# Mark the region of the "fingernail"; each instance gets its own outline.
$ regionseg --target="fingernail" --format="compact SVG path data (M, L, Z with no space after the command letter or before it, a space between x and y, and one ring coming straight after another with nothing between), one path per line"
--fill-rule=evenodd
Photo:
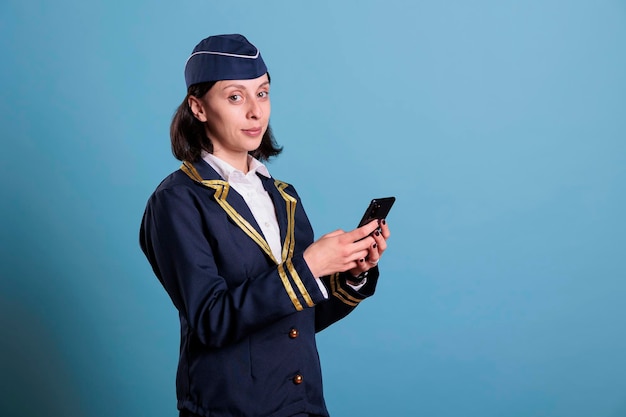
M362 262L360 263L364 262L364 258L362 258L358 260L360 261L358 262Z
M377 229L374 234L376 235L374 236L379 236L380 235L380 231Z
M382 225L385 225L386 224L386 220L384 219L382 219L381 222Z
M376 247L377 249L377 245L375 242L372 247L375 249Z

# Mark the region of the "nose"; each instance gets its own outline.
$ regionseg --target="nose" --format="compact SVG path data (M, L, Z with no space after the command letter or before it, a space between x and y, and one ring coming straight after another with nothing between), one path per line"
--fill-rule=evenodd
M248 118L254 119L258 119L262 117L263 113L263 111L260 104L255 100L251 100L247 103L249 103L248 114L247 113Z

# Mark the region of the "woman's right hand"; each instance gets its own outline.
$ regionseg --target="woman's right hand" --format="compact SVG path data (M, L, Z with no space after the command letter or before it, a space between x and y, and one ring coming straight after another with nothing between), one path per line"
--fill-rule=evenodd
M303 254L304 258L312 273L316 277L320 277L332 274L338 272L344 272L357 267L359 260L363 259L369 254L369 249L375 242L374 238L370 235L378 228L378 220L373 221L361 227L348 232L341 230L337 230L324 235L308 247Z

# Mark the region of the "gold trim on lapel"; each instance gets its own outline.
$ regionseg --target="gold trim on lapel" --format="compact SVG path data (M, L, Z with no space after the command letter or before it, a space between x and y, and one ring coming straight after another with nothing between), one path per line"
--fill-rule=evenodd
M277 264L278 264L272 253L270 246L264 238L249 222L234 209L226 200L230 187L228 182L221 180L204 180L193 166L187 162L183 162L181 169L191 178L195 181L215 190L214 198L217 202L226 212L229 216L254 242L258 244L265 253Z
M315 305L311 297L298 274L291 260L292 259L295 246L295 211L297 200L283 190L289 185L285 183L275 179L275 186L283 198L286 202L287 220L288 227L282 253L283 260L286 262L288 269L293 280L300 291L305 301L309 307L313 307Z
M284 268L284 263L278 264L278 272L281 280L285 289L289 296L297 311L303 310L302 304L300 302L288 278Z
M311 297L298 274L291 260L293 256L295 245L295 216L297 200L285 191L288 184L277 180L273 183L286 203L287 221L287 231L282 250L282 264L276 260L269 245L263 236L240 214L226 200L231 185L225 180L204 180L191 163L184 161L180 169L193 180L207 187L215 190L214 197L216 201L234 222L277 264L279 276L288 295L297 311L302 311L303 307L287 275L287 270L309 308L315 305Z

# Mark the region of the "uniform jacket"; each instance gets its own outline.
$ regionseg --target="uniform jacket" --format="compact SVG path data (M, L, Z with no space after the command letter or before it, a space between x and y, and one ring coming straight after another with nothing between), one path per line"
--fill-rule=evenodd
M346 284L344 273L322 278L330 297L325 299L303 258L303 252L314 240L313 231L295 189L291 185L259 175L274 204L281 233L282 259L276 260L243 198L204 161L186 163L162 182L148 201L140 231L140 246L179 313L181 329L180 357L176 380L178 407L206 417L246 416L285 417L303 412L328 416L323 397L321 372L314 334L347 315L363 299L373 294L378 276L377 268L371 269L366 285L357 292Z

